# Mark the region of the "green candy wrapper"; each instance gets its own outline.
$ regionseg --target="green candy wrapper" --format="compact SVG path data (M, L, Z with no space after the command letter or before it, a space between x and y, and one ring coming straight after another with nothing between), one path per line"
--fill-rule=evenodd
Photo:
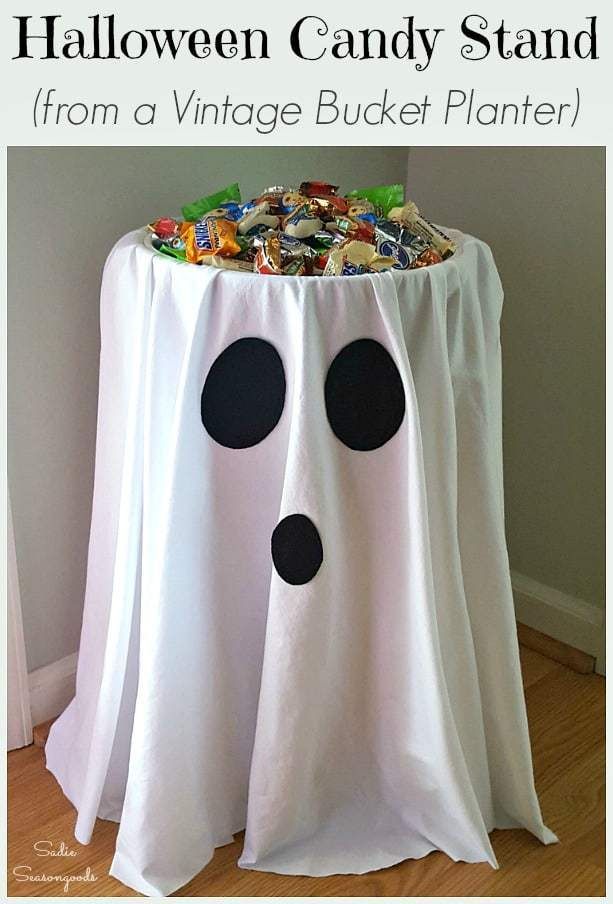
M240 189L238 183L234 183L211 195L203 197L193 203L185 205L182 209L182 214L185 220L190 221L197 221L206 213L218 207L223 203L232 201L238 203L241 201Z
M404 186L400 184L393 184L391 185L374 186L355 190L348 193L345 197L352 198L364 198L371 202L384 218L393 207L403 206L404 201Z
M161 253L174 258L181 261L186 261L186 253L184 249L176 249L163 243L155 249Z

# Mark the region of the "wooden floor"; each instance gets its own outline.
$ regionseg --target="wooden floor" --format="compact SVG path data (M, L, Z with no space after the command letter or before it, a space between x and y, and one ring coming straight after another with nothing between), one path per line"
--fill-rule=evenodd
M559 836L561 844L544 847L526 831L493 832L491 840L501 868L496 872L486 864L455 863L437 851L418 861L406 861L393 867L361 876L289 877L237 869L236 864L241 848L241 838L218 850L206 868L177 894L192 896L605 896L604 763L604 679L577 673L533 651L522 648L522 660L534 758L536 783L546 824ZM134 896L134 892L108 876L118 826L99 820L91 844L83 847L73 840L75 814L44 765L44 753L33 745L8 755L9 792L8 797L8 883L10 896ZM77 854L73 857L39 857L32 848L37 841L51 842L55 851L63 844ZM95 881L74 881L65 892L61 882L42 878L57 875L86 876L88 868ZM17 875L29 874L39 881L17 881Z

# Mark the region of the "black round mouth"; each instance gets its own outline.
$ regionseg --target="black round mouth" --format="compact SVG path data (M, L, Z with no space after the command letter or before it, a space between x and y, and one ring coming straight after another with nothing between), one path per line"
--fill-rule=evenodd
M274 529L271 540L271 548L273 563L278 574L286 582L293 585L305 584L315 577L323 561L323 548L320 536L316 526L305 514L292 514L282 519Z

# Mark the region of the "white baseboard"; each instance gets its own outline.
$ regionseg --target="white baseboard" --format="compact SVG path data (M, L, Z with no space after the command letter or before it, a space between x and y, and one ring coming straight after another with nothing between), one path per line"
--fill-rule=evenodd
M59 715L63 711L74 696L76 674L77 652L48 665L35 670L29 673L28 678L32 724L36 726Z
M597 658L597 671L604 673L603 644L604 627L603 610L589 603L542 584L528 577L512 571L511 576L517 621L553 638Z

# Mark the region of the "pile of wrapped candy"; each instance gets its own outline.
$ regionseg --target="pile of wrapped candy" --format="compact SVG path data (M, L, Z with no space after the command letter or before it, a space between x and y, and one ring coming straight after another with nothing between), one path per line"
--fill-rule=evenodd
M271 187L252 200L242 202L239 187L236 183L184 207L182 220L164 216L149 225L152 244L157 251L183 261L270 275L309 275L340 276L379 272L391 269L407 270L437 264L454 253L456 245L443 231L421 216L416 205L410 201L405 203L403 186L398 184L357 189L343 195L338 194L338 187L318 180L300 183L299 188Z

